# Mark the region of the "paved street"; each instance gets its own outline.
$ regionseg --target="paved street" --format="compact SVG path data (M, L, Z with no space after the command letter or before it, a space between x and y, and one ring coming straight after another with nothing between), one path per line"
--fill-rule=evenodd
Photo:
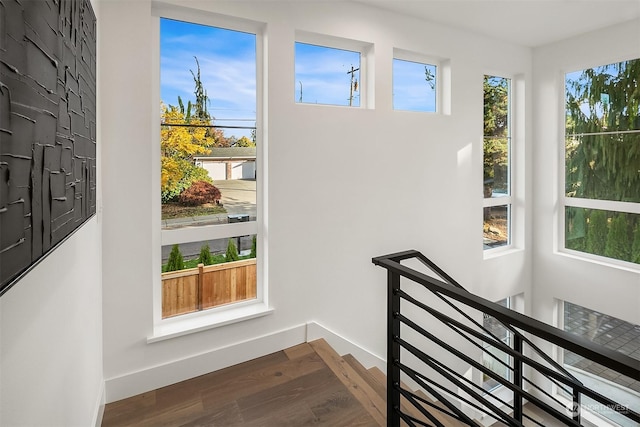
M162 220L162 225L163 229L170 229L184 227L228 223L228 215L249 215L251 221L256 218L256 180L220 180L213 183L220 190L222 195L221 202L227 212L228 213L222 214Z
M222 195L221 202L227 212L223 214L162 220L163 229L170 229L217 224L225 224L229 222L228 215L249 215L250 220L256 220L256 180L220 180L213 183L220 190ZM225 253L229 239L218 239L206 241L181 244L180 249L185 259L191 259L198 256L202 245L208 244L212 254ZM250 251L252 236L244 236L240 238L238 251ZM172 246L163 246L162 251L163 264L167 260Z

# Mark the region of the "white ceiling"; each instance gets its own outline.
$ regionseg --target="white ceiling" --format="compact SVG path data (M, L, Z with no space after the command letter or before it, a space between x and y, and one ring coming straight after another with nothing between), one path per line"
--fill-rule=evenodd
M640 0L356 0L356 1L387 10L466 30L475 33L510 41L520 45L533 47L540 46L594 30L610 26L640 17ZM640 27L637 40L622 41L640 44Z

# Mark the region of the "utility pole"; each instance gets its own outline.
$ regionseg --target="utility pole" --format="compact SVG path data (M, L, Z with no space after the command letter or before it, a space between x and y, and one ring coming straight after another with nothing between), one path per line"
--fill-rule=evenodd
M302 103L303 99L303 86L301 81L299 81L300 87L300 92L299 103Z
M346 71L348 72L346 73L351 75L350 87L349 106L352 106L353 96L353 92L358 90L358 83L356 79L354 82L354 75L356 71L359 71L359 68L354 68L352 64L350 71Z

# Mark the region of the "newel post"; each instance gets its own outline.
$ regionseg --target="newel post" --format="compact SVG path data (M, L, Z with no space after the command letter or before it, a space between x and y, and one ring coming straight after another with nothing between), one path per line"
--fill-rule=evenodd
M399 365L400 361L400 345L395 338L400 338L400 322L397 317L400 311L400 298L398 291L400 288L400 275L388 270L388 289L387 338L387 427L400 427L400 369Z

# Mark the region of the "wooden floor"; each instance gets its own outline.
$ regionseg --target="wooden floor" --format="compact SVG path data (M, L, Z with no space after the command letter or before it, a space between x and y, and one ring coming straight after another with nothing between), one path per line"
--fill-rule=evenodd
M355 368L335 353L323 340L307 344L303 344L235 366L106 405L102 426L268 426L384 426L384 408L376 407L384 404L384 398L366 395L376 394L368 384L354 383L355 369L365 369L360 367Z
M260 427L349 426L386 427L386 378L383 372L375 367L366 370L352 355L339 356L323 339L303 344L228 368L106 405L102 423L102 427L139 426L213 426L231 427L250 426ZM435 410L429 411L444 427L461 427L463 423ZM404 412L424 421L428 425L433 425L403 398L401 404ZM534 417L548 427L561 425L545 419L544 415L533 412ZM418 392L425 399L429 399L424 393ZM533 425L526 420L524 426ZM442 407L438 402L432 404Z

